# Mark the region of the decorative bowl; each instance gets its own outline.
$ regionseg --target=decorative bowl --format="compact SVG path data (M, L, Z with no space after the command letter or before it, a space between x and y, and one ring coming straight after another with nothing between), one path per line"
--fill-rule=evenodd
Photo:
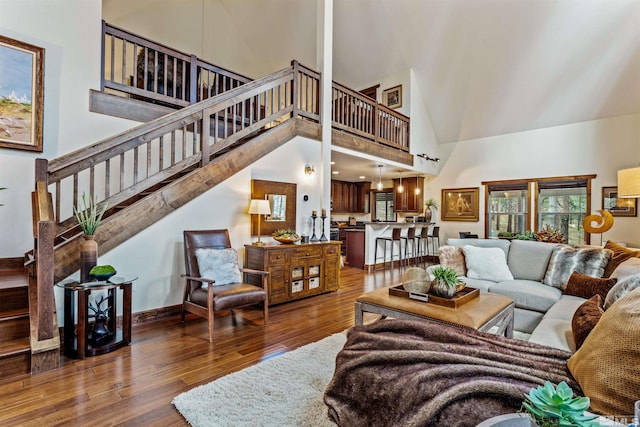
M403 282L402 285L405 290L409 292L427 294L429 291L431 286L431 282L418 280L412 280L414 281Z
M301 240L301 238L299 236L295 237L289 237L277 236L272 237L277 241L284 244L292 244L297 242Z
M92 274L91 276L97 280L100 281L106 281L110 278L116 274L115 270L114 272L102 274Z

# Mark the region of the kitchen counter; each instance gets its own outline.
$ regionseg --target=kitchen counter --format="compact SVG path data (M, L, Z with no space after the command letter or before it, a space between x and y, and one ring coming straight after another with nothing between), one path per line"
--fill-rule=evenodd
M402 228L401 235L406 236L408 228L416 228L416 235L419 235L423 227L427 226L431 227L434 223L409 223L387 222L367 222L365 225L365 253L364 264L370 271L377 262L382 263L384 255L382 252L382 247L379 248L378 253L378 260L375 259L375 253L376 237L390 237L394 228ZM389 260L390 258L391 245L387 245L387 250L386 259ZM397 256L398 251L394 250Z

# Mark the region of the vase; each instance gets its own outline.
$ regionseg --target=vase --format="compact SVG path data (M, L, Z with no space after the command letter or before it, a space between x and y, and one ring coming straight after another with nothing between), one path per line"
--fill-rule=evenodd
M434 279L431 284L430 292L435 295L441 297L450 299L456 295L456 286L452 287L448 285L443 281L439 279Z
M93 279L89 273L92 268L97 265L98 245L93 235L82 235L83 239L80 245L80 279L81 283L88 282Z
M431 223L432 217L432 213L431 209L427 208L426 208L424 212L425 222L427 223Z

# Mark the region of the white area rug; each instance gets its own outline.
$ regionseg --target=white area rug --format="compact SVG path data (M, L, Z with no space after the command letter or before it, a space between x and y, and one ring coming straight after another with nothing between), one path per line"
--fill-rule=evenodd
M323 393L332 377L335 369L335 357L346 341L346 334L339 333L237 372L230 374L210 383L193 389L175 397L172 403L190 424L197 427L210 426L230 427L245 426L336 426L328 418L326 406L323 401Z

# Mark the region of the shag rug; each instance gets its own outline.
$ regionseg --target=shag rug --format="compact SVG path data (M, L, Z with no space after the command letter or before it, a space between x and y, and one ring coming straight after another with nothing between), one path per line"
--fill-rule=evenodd
M211 426L311 426L316 427L335 426L328 417L328 409L323 400L323 394L334 373L336 356L346 341L346 334L338 333L321 340L223 377L206 385L200 386L175 397L172 403L184 417L190 425L198 427Z

